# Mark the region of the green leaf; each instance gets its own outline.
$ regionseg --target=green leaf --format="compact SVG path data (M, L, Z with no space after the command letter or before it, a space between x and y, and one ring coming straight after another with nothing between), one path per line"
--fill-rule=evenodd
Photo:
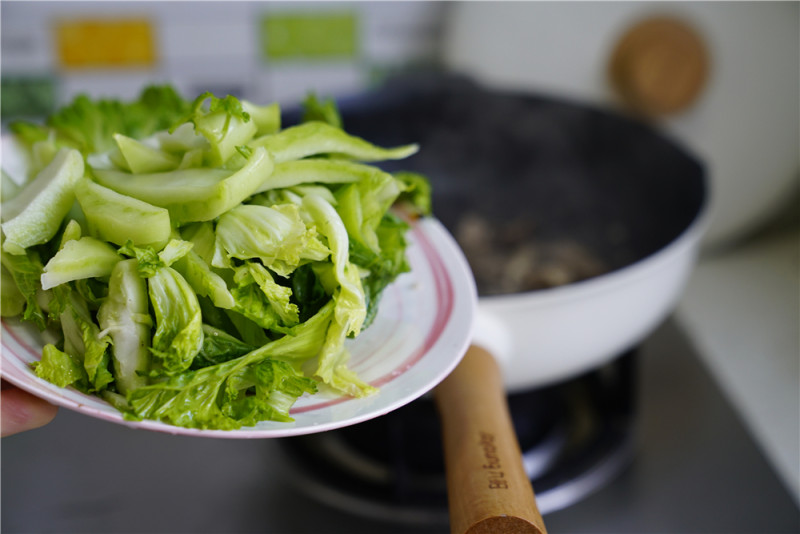
M150 245L160 249L168 241L171 230L169 212L165 209L117 192L87 179L81 179L76 186L77 199L85 215L90 231L95 235L120 246L130 241L139 246Z
M169 153L178 155L196 151L201 154L200 163L202 163L202 153L209 149L210 146L207 139L195 131L193 123L189 122L184 122L177 126L173 129L156 132L153 137L158 146L163 150Z
M170 266L184 257L190 252L193 247L193 243L180 239L171 239L162 250L159 251L158 256L162 263L166 266Z
M386 287L396 279L401 274L411 270L405 254L407 243L405 236L408 229L408 224L392 214L387 214L382 220L376 231L379 251L378 253L359 244L351 242L350 256L352 262L369 274L361 279L367 305L367 312L365 320L365 328L373 321L378 310L381 296Z
M284 326L295 326L299 321L299 311L297 305L291 302L292 293L290 287L278 284L268 270L260 264L255 262L247 262L247 266L250 276L261 290L267 298L271 306L279 316Z
M293 272L290 278L293 299L298 305L300 322L304 322L319 311L322 306L332 299L330 294L326 292L315 273L311 263L300 267Z
M263 106L254 104L245 100L241 101L243 111L247 113L256 126L256 130L255 135L260 136L275 133L281 130L281 113L279 104L277 102Z
M188 371L159 384L144 387L133 392L129 398L133 410L140 417L164 421L177 426L203 429L208 428L230 430L253 425L262 420L293 421L288 411L296 399L305 392L316 393L315 381L302 376L286 363L260 357L254 362L249 354L230 361L196 370Z
M23 312L26 302L25 297L16 285L13 277L4 265L0 264L0 310L2 317L11 317L19 315Z
M113 134L119 132L126 133L126 105L120 101L112 100L93 100L86 95L78 95L71 104L62 108L48 119L47 123L57 135L60 142L75 148L85 155L95 152L102 152L113 147Z
M102 391L115 379L109 370L110 358L107 349L111 341L109 337L102 334L99 328L95 323L84 299L76 291L70 291L66 298L66 306L60 317L65 340L64 351L82 360L83 366L87 375L91 391Z
M77 151L64 149L59 152L50 164L46 167L15 197L2 205L2 215L5 221L1 226L6 238L2 247L3 251L19 255L28 247L45 243L55 236L74 201L74 185L83 174L84 168L83 159Z
M5 170L0 170L0 177L2 180L0 184L0 200L4 202L8 201L15 197L22 190L22 186L19 184L7 174Z
M1 254L0 260L10 275L25 300L25 305L22 320L33 322L40 330L46 329L46 317L37 299L37 295L41 289L40 279L43 271L43 267L38 253L29 249L24 255Z
M138 274L136 259L129 259L116 263L108 283L108 295L99 309L97 316L102 333L109 336L112 342L111 350L117 389L120 393L125 394L145 385L147 381L145 375L148 370L151 358L149 348L152 323L148 308L149 304L146 283Z
M211 222L201 222L187 225L181 228L180 232L182 239L193 243L192 251L195 253L207 263L210 264L214 255L216 243L216 238L213 226Z
M303 103L303 108L302 121L307 122L318 121L326 123L338 128L343 128L342 119L335 101L329 97L321 102L314 93L309 93Z
M303 159L283 162L276 164L273 172L261 185L256 191L257 193L275 189L284 188L310 183L337 184L355 182L368 179L374 175L386 174L382 170L373 166L340 159Z
M61 237L59 249L62 249L67 242L71 240L77 240L81 238L82 234L82 229L79 223L75 219L70 219L70 220L65 227Z
M137 139L141 139L159 131L165 130L173 125L188 112L190 104L171 85L152 85L145 88L141 93L138 100L128 105L125 114L126 128L118 132Z
M240 101L231 95L221 98L215 96L211 93L207 92L196 98L192 106L193 111L189 119L195 126L195 131L204 136L209 142L209 165L217 167L223 165L236 151L237 146L246 144L257 132L258 126L253 122Z
M237 297L237 310L266 329L275 329L276 326L289 327L296 325L299 321L299 311L297 305L291 302L291 288L277 284L272 276L264 266L255 262L247 262L241 267L237 268L234 280L239 286L234 290ZM257 312L266 316L264 321L257 317ZM246 301L250 307L244 307Z
M404 190L399 197L398 202L406 206L409 211L415 215L420 216L431 216L433 212L432 203L432 194L430 182L426 177L418 173L404 171L394 173L395 178L401 181L405 186Z
M417 152L418 146L413 144L392 148L381 148L358 137L350 135L341 129L326 123L314 121L287 128L273 135L262 136L254 139L248 144L253 147L264 147L272 154L276 163L299 159L316 155L337 155L360 161L374 161L402 159Z
M166 171L174 169L179 165L180 161L176 156L127 136L118 133L113 135L125 164L125 168L134 173L148 173Z
M347 376L342 369L346 367L348 356L344 343L347 336L358 336L366 318L366 297L362 286L359 268L349 261L349 241L344 224L332 206L321 198L312 195L304 198L303 204L328 240L333 267L333 274L339 286L333 294L334 310L334 319L331 324L320 352L315 375L320 377L326 384L342 389L342 383L334 380L336 376ZM355 390L361 391L363 388L353 383ZM363 391L364 395L370 391Z
M96 311L108 295L108 282L104 279L86 278L73 281L71 285L74 290L85 300L90 310ZM57 292L58 288L64 286L57 286L50 291L55 295ZM53 307L52 302L49 306L51 310Z
M203 344L202 316L196 293L181 275L171 267L164 266L157 269L154 275L148 278L148 290L155 318L156 330L152 342L151 350L164 373L172 374L187 370Z
M346 325L333 321L329 329L324 343L321 349L316 375L323 379L324 383L340 393L356 397L363 397L376 393L377 389L364 382L346 366L351 355L344 344L347 333Z
M177 261L173 266L186 280L197 294L208 297L218 308L233 309L236 303L225 281L221 276L213 271L210 264L193 251L189 251L186 255Z
M120 133L134 138L141 139L155 132L169 127L188 111L188 104L171 86L150 86L144 89L137 100L128 103L112 100L99 100L93 101L84 96L78 96L71 106L65 107L47 122L61 135L66 134L79 142L84 154L105 151L112 147L114 133Z
M333 389L347 395L358 398L372 395L378 392L378 389L365 382L354 372L345 365L346 358L343 363L339 364L335 368L329 384Z
M279 332L286 330L282 327L280 317L259 287L254 284L246 284L231 289L235 302L233 310L262 329ZM252 331L252 325L247 325L240 322L236 323L244 340L251 344L256 345L262 343L267 338Z
M158 269L166 266L156 250L152 247L148 246L135 246L132 241L128 241L119 249L118 253L131 257L136 258L137 262L137 269L141 278L149 278L155 275Z
M376 231L383 217L404 189L403 183L386 173L377 173L371 175L366 179L346 186L339 189L336 194L337 208L351 238L376 252L380 251Z
M88 236L75 240L68 240L61 249L48 262L44 267L41 277L41 285L43 289L48 289L74 280L97 277L106 277L110 275L114 267L122 258L111 245L101 240Z
M265 419L290 421L289 408L301 394L317 392L314 381L301 375L287 358L301 362L315 356L321 345L331 318L332 306L327 306L306 322L295 327L290 334L237 358L215 365L181 373L162 382L137 389L128 396L134 413L143 418L162 420L174 425L192 428L234 429L251 425Z
M244 343L257 347L265 345L272 340L267 334L268 329L278 328L277 317L271 309L262 294L252 288L240 289L233 289L237 303L234 310L224 310L224 314L233 326L233 330Z
M304 199L303 204L320 229L321 233L327 238L331 253L331 259L334 270L334 275L339 287L334 297L336 303L335 312L336 322L340 323L344 328L346 335L358 335L366 313L366 306L358 268L349 261L349 239L344 224L335 209L328 203L319 197L309 196Z
M41 360L37 362L33 362L32 366L37 376L54 384L60 387L65 387L72 386L83 392L89 392L89 378L79 359L66 353L61 351L51 344L48 344L43 347Z
M273 164L270 155L263 149L255 149L252 156L242 168L235 172L211 167L183 169L162 173L132 174L116 170L94 169L95 177L100 184L117 192L167 209L173 221L179 225L191 222L212 220L239 204L256 191L264 180L272 173Z
M248 344L222 330L203 323L204 340L202 346L192 365L192 369L197 369L226 362L244 355L255 349L256 347Z
M16 140L30 147L32 145L37 142L46 141L50 136L50 130L44 125L21 121L15 121L9 124L9 130L13 133Z
M212 263L215 267L228 267L231 259L235 258L244 260L257 258L267 267L280 276L286 277L301 264L325 259L329 253L328 249L319 241L313 228L307 228L300 215L298 207L291 204L277 205L270 207L244 204L236 207L221 216L216 226L217 253Z

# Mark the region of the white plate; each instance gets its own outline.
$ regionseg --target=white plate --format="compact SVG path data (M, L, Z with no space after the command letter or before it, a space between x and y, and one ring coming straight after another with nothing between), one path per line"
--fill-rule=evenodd
M186 435L231 438L275 438L325 431L361 422L388 413L423 395L447 376L459 362L469 344L476 301L476 290L468 264L450 234L435 219L424 219L413 224L409 237L408 257L412 272L403 274L385 290L375 321L355 340L348 340L352 356L349 365L361 378L379 389L377 394L360 399L322 394L301 397L290 412L296 421L290 423L262 422L255 426L231 431L186 429L155 421L132 422L124 420L119 412L101 399L81 393L71 388L61 388L38 378L28 365L40 358L43 340L39 332L28 324L13 320L2 320L2 361L0 373L4 379L52 403L95 417L136 428Z

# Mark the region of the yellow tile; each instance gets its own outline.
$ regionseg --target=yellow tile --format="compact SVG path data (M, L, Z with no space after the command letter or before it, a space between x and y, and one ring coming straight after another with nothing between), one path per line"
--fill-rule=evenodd
M68 68L112 67L151 67L156 61L156 54L153 31L150 21L143 19L81 19L60 21L56 25L56 44L61 65Z

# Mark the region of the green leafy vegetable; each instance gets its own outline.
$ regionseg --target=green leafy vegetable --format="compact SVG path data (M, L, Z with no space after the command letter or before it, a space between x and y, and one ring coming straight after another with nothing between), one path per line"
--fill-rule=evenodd
M302 124L282 128L280 107L205 93L190 102L167 86L146 88L136 101L94 100L82 95L41 124L18 122L11 127L31 166L24 177L3 176L2 315L31 322L58 342L45 345L41 360L33 365L37 375L60 386L98 395L132 419L154 419L191 428L235 429L265 421L291 422L290 410L299 397L325 389L352 396L370 395L377 391L349 369L348 339L357 337L374 319L383 290L409 267L405 256L407 223L389 211L400 200L408 214L430 213L430 189L424 177L408 173L389 174L370 162L411 156L417 145L383 148L345 132L335 102L308 96Z
M39 125L22 122L12 124L11 129L19 139L31 146L37 141L41 141L53 136L57 145L78 149L84 155L107 151L115 146L114 134L121 134L137 139L145 138L155 132L169 128L177 121L188 113L189 105L171 86L152 86L145 88L138 100L129 103L107 99L93 100L84 95L77 96L71 104L60 109L47 120L46 125Z

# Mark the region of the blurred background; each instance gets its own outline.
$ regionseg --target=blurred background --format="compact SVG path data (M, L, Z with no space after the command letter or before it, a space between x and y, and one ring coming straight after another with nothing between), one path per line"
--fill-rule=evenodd
M2 127L16 119L40 119L81 92L97 97L134 98L146 83L171 83L189 98L204 91L238 96L260 103L277 101L290 108L310 92L345 99L380 88L400 77L462 75L490 91L513 91L592 106L643 122L695 155L706 167L711 188L710 215L699 262L671 320L685 337L720 396L785 495L799 533L800 473L800 104L800 8L794 2L68 2L2 2ZM3 521L9 532L82 530L88 524L63 522L26 523L23 514L34 509L30 494L11 495L25 473L8 467L11 460L32 466L22 449L36 450L36 434L3 440Z

